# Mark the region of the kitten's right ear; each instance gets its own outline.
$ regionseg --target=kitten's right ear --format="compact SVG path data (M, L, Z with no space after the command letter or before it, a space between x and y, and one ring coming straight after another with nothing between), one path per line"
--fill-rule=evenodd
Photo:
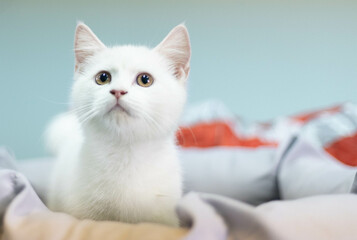
M93 56L95 52L105 48L105 46L97 37L91 30L88 26L83 23L79 22L76 28L74 45L76 62L75 67L76 71L78 69L80 65L84 63L88 57Z

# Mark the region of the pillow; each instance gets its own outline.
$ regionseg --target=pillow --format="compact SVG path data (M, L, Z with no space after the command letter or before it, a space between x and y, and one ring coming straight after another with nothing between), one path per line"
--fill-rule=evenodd
M274 199L292 199L319 194L334 193L347 193L351 191L357 169L357 106L349 103L315 111L286 117L280 117L268 123L253 123L249 124L234 116L222 103L211 101L192 106L186 111L177 136L184 173L184 183L185 191L196 191L212 193L223 195L255 205Z
M282 126L281 121L271 124L255 124L247 125L242 121L237 118L225 108L223 104L211 101L193 106L187 110L181 123L181 127L177 134L178 142L180 146L180 159L182 163L184 179L184 188L185 192L196 191L223 195L255 205L274 199L278 199L276 184L275 170L278 162L276 156L279 143L283 138L282 135L272 133Z
M214 147L206 149L192 148L180 149L180 157L182 164L184 180L184 188L185 192L196 191L223 195L234 199L239 200L255 205L278 198L278 194L275 182L275 171L277 163L275 157L276 149L271 147L263 147L251 149L243 147Z
M314 195L351 192L354 182L357 170L357 107L352 104L344 104L331 111L320 112L308 120L305 120L303 127L299 133L296 140L286 152L285 156L281 160L278 177L279 181L279 188L282 199L294 199Z

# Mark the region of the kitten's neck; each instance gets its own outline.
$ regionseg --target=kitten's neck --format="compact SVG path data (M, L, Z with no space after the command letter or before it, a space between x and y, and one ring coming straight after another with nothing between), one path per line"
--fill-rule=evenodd
M91 152L92 156L97 156L101 158L106 157L113 156L119 154L125 153L127 157L133 156L140 148L140 152L147 153L156 152L162 150L160 149L168 148L172 149L176 147L175 136L175 132L169 133L165 135L149 136L141 136L139 133L134 136L129 136L121 134L116 131L110 131L107 129L99 129L92 126L88 126L83 129L83 135L84 139L83 144L83 149L87 152Z

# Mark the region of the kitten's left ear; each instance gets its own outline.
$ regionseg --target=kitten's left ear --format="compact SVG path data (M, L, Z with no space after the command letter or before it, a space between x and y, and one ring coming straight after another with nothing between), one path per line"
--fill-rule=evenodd
M186 80L188 76L190 68L190 64L191 50L189 37L188 32L185 26L182 24L175 27L158 46L155 47L155 50L166 57L171 63L174 69L174 73L177 79L182 80Z

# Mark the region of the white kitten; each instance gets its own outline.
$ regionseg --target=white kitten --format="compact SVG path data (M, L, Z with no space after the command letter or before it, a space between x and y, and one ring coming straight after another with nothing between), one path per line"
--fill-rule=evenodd
M47 143L58 159L53 175L48 201L49 207L54 210L66 212L80 218L89 218L97 220L115 220L135 223L148 221L173 225L178 224L174 209L176 202L180 198L182 185L180 167L176 152L175 137L179 118L186 99L186 82L189 70L190 46L187 30L183 25L176 26L161 43L153 49L133 46L106 47L85 24L79 23L76 30L75 45L76 68L71 98L72 110L56 118L47 130Z

